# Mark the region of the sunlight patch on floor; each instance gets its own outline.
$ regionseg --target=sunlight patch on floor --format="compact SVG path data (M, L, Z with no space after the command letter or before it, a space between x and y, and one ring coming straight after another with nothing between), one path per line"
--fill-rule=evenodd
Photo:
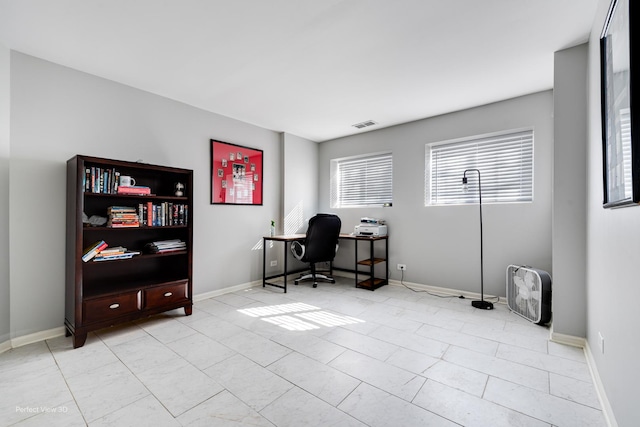
M251 316L292 331L300 331L318 329L322 326L332 327L359 323L363 323L366 321L356 318L337 314L324 311L319 307L303 303L289 303L269 306L255 307L236 310L245 315Z
M239 309L238 312L248 315L252 317L260 317L280 314L313 310L318 310L321 308L303 303L291 303L289 304L284 304L260 307L256 307L245 309Z
M262 318L262 320L276 325L286 329L294 331L301 331L317 329L321 327L304 321L295 317L285 315L283 316L276 316L272 317Z
M347 325L347 324L364 323L365 321L363 320L347 316L338 315L324 311L317 311L315 312L308 312L304 313L296 314L296 316L301 317L309 321L313 321L327 327Z

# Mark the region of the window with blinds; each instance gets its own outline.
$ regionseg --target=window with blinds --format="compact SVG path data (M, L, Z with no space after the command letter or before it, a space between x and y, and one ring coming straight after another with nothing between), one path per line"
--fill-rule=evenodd
M476 173L468 174L468 190L465 194L462 189L462 180L465 169L478 169L481 175L482 203L533 202L533 130L523 130L446 142L427 144L425 155L425 205L440 205L474 203L478 203L478 178Z
M392 203L392 153L384 153L366 156L331 160L331 208L357 207L380 206Z

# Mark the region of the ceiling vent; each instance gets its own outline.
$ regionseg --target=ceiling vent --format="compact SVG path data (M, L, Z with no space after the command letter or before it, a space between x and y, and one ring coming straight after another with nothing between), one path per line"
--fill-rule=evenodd
M351 125L354 127L360 129L362 129L366 127L372 126L377 124L377 122L370 120L369 120L355 124Z

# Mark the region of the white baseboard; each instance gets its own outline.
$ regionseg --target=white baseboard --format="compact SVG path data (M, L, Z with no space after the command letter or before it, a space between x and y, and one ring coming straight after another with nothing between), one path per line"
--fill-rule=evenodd
M1 354L11 349L12 348L10 339L1 343L0 344L0 354Z
M550 341L560 344L567 345L575 347L584 348L586 347L586 342L585 338L578 337L564 334L558 333L551 331L550 336Z
M588 342L585 338L558 333L552 331L550 335L550 340L557 343L571 346L581 348L583 349L589 370L594 383L600 404L608 426L611 427L618 427L613 411L609 402L597 369L597 366Z
M235 292L241 290L247 289L256 286L262 286L262 280L255 280L257 281L250 282L229 287L213 291L203 293L199 294L193 296L193 301L196 302L215 297L229 293Z
M11 339L10 344L10 348L15 348L57 337L65 335L65 326L59 327L22 336Z
M593 379L604 416L609 427L619 427L613 411L608 399L598 372L596 363L590 348L588 341L585 340L584 350L588 365Z

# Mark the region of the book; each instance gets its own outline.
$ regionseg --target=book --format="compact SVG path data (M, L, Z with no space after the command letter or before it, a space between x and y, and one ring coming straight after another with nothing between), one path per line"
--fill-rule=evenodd
M147 226L153 226L153 206L152 202L147 202Z
M99 257L109 255L124 253L127 251L127 248L120 246L116 246L118 247L109 247L104 249L97 254L96 257Z
M121 173L113 169L113 173L114 177L113 184L112 193L117 195L119 186L119 181Z
M93 243L84 249L83 254L83 255L88 253L94 250L100 246L104 243L106 243L102 240L100 240Z
M84 181L84 191L86 192L90 192L91 188L91 168L86 166L85 170Z
M138 221L134 221L136 222L112 222L108 224L108 227L115 228L137 227L139 227L140 226Z
M112 260L129 259L136 255L138 255L141 253L138 251L126 251L128 252L121 253L117 253L109 255L105 255L100 257L96 257L94 258L94 262L96 262Z
M103 170L103 180L102 184L101 193L109 193L109 185L110 171L106 170Z
M110 206L106 209L108 214L117 213L129 213L133 214L137 213L137 212L135 207L127 206Z
M186 243L178 239L170 239L172 240L157 241L146 244L145 247L146 250L151 253L164 253L169 252L182 251L186 249Z
M143 203L139 203L138 205L137 212L140 224L142 226L146 225L145 222L146 222L146 218L144 215L144 205Z
M151 191L150 187L142 186L118 186L117 192L118 194L141 195L150 195Z
M107 243L102 240L100 241L95 243L86 248L82 256L82 261L86 262L90 260L96 256L97 254L108 246Z

